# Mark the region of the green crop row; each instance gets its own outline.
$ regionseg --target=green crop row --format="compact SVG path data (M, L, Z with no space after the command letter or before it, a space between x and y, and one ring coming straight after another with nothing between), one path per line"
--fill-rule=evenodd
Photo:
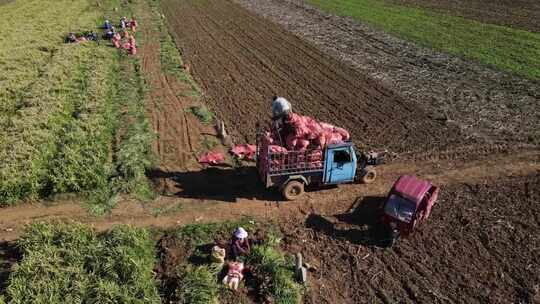
M17 244L22 256L22 261L18 263L10 277L5 297L6 303L14 304L23 303L101 303L161 303L153 276L153 268L155 264L154 244L148 231L127 226L117 226L107 233L100 235L87 226L75 223L35 223L27 227L26 231Z
M21 199L33 199L56 192L78 191L92 187L102 182L107 175L107 169L105 165L108 155L110 133L110 107L102 102L106 99L107 89L103 85L107 77L107 66L112 63L111 56L105 50L92 45L71 45L60 50L57 59L52 62L48 70L32 84L21 100L22 106L10 116L4 126L0 146L0 158L4 159L0 166L0 203L5 204L12 204ZM95 66L95 60L100 60L102 64Z
M259 285L264 286L262 293L272 298L274 303L279 304L297 304L301 302L302 296L302 287L294 280L294 270L292 262L288 261L278 247L278 242L267 241L261 245L255 246L247 261L251 265L255 265L255 270L268 282L260 282Z
M392 4L383 1L369 0L308 0L307 2L329 12L339 15L347 16L373 25L383 30L420 44L426 46L452 54L466 57L497 68L533 79L540 79L540 34L498 25L487 24L476 21L419 8Z
M113 49L106 43L64 44L62 40L67 31L97 30L96 26L103 20L101 9L95 6L95 2L87 0L65 1L46 0L46 5L41 1L17 1L4 6L2 12L15 30L19 30L18 24L32 19L21 27L29 31L18 33L25 38L19 40L21 52L12 52L0 46L0 61L17 62L13 67L7 65L9 73L0 74L0 81L5 85L0 92L0 128L0 157L3 161L0 165L0 206L12 205L21 200L33 200L59 193L74 192L88 196L92 213L104 213L114 205L115 194L119 192L133 193L138 198L149 198L152 192L144 172L153 165L150 146L154 136L145 115L144 92L142 78L138 70L139 61ZM118 18L129 9L116 0L109 0L101 4L111 10L115 7L120 7L112 17ZM7 32L7 45L14 47L18 36L11 33L12 28L3 27L0 34ZM42 33L32 26L42 19ZM52 50L42 57L44 50Z

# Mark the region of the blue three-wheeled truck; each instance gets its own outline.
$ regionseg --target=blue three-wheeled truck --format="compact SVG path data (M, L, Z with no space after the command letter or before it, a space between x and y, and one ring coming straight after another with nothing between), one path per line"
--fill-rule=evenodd
M333 185L356 182L369 183L373 182L377 175L374 166L384 163L384 152L357 153L353 142L345 142L338 144L328 145L323 149L299 151L286 151L282 149L275 149L275 146L262 145L258 138L257 143L257 167L260 177L267 188L277 188L286 200L294 200L303 195L305 186L310 185Z

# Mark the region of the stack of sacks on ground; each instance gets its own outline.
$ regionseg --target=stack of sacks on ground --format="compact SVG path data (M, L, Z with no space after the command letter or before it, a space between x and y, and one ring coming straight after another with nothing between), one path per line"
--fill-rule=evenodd
M342 128L337 127L327 123L319 122L312 118L307 116L303 116L293 113L287 123L291 126L289 134L280 134L284 141L281 145L280 143L279 136L273 132L267 132L261 142L261 151L262 155L261 159L265 162L268 158L268 151L273 154L270 161L270 170L280 170L289 165L299 168L303 167L310 168L322 166L322 149L330 144L337 144L350 139L349 132ZM281 152L294 151L298 153L289 153L285 156L280 155Z

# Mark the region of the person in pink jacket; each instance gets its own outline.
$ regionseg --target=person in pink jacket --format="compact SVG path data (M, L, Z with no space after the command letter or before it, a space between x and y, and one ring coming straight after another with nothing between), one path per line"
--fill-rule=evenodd
M111 39L111 41L115 47L115 48L119 49L121 47L120 43L121 41L121 37L119 33L117 33L119 32L115 33Z
M128 50L129 54L134 55L136 55L137 52L136 43L135 39L133 35L130 35L128 39L129 46Z

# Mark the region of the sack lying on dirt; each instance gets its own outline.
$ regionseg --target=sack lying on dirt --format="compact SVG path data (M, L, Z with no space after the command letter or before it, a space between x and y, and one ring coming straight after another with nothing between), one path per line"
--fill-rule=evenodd
M225 249L220 247L216 245L216 246L213 247L212 250L210 258L211 262L217 264L222 265L224 264L226 252Z
M255 158L256 151L256 147L255 145L245 144L239 144L241 145L237 145L230 150L230 153L239 158L242 159L254 160Z
M199 157L199 161L198 161L200 164L213 165L223 164L225 160L223 153L219 152L207 152Z

